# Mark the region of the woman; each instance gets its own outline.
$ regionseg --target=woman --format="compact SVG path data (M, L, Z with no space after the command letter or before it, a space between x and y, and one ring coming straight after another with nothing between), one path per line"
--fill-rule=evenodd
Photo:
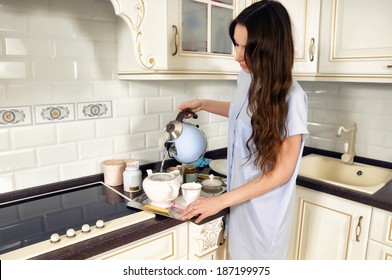
M230 213L227 220L226 233L229 240L229 253L233 259L285 259L288 247L294 204L296 179L300 160L307 135L307 96L297 82L292 80L292 71L294 51L290 18L285 8L278 2L264 0L253 4L240 13L230 26L229 31L236 50L236 58L242 69L238 77L236 94L232 103L210 100L193 100L180 105L179 110L189 108L196 112L201 110L229 117L228 156L228 191L220 196L199 199L189 205L182 214L183 220L199 215L196 222L216 213L225 208L230 206Z

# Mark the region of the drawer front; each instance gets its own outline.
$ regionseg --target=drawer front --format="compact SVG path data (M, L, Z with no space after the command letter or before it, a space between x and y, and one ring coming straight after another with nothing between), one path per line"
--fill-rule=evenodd
M389 246L392 246L392 212L389 212L381 209L375 208L373 208L373 210L370 229L370 239L377 241Z
M111 260L157 260L176 259L187 258L187 228L185 223L176 227L148 237L140 240L93 257L92 259Z

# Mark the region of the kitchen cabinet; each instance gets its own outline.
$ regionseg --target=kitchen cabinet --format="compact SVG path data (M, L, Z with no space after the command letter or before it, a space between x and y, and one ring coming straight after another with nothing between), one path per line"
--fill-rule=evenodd
M327 259L331 260L350 259L365 259L372 209L372 207L328 194L297 186L296 204L289 258L302 260L307 259Z
M366 259L373 260L392 260L392 213L378 208L373 208L370 230L369 237L368 247L366 257Z
M388 0L381 0L377 1L367 0L322 0L321 11L319 61L319 74L327 76L332 75L342 76L349 80L350 75L365 78L376 78L391 82L392 80L392 34L389 27L392 26L392 17L389 15L392 10L392 1Z
M235 79L240 69L238 64L234 59L234 49L228 33L228 26L231 21L245 6L245 2L237 0L226 0L222 1L210 0L111 0L116 14L123 19L117 21L117 36L118 78L125 79Z
M294 58L293 74L317 74L318 58L318 52L317 50L319 34L320 6L320 0L299 0L295 1L289 0L279 0L285 7L289 13L292 21L293 29L294 45L295 49Z
M223 216L200 225L195 224L191 222L186 222L174 227L147 237L104 253L95 256L89 259L114 260L127 260L131 259L140 260L163 260L176 259L211 260L218 259L222 260L227 258L226 245L223 236L223 231L224 225L222 220Z

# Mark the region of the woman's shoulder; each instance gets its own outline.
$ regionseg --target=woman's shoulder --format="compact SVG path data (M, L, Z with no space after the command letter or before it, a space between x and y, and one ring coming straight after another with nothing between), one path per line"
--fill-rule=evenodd
M293 79L292 84L287 97L289 101L290 100L296 100L298 99L307 100L307 96L306 93L301 86L295 79L294 81Z

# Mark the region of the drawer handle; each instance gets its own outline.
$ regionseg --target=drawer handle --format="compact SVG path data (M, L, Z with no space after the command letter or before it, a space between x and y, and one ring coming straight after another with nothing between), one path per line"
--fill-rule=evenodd
M309 51L310 55L310 61L312 62L314 61L315 51L315 39L313 38L311 38Z
M174 43L175 49L173 53L172 51L172 56L175 56L178 52L178 46L179 36L178 27L176 25L172 25L172 26L174 33Z
M392 65L387 65L388 70L389 69L392 69Z
M358 223L355 230L356 237L356 241L359 242L360 242L359 235L360 237L361 231L361 222L363 218L363 216L360 216L358 220Z

